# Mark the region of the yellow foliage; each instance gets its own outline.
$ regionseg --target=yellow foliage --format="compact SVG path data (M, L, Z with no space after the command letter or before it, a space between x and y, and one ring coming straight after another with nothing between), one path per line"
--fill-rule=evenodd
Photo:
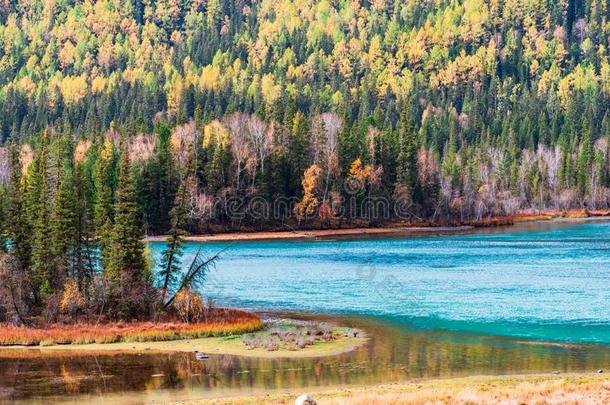
M97 76L92 80L91 84L91 88L92 92L96 94L100 93L105 89L106 85L106 79L102 76Z
M281 90L280 86L275 84L272 74L265 74L261 81L261 92L264 100L267 105L272 105L279 98Z
M201 74L199 78L199 87L203 90L215 90L219 87L220 83L220 68L209 65L203 68Z
M61 81L60 88L62 95L64 99L67 103L75 103L79 101L86 96L88 89L87 82L85 76L81 75L82 76L67 76Z
M321 168L314 164L305 171L303 180L302 181L302 185L304 193L302 200L294 206L294 212L299 221L310 217L315 211L319 203L318 199L314 195L315 191L318 187L319 178L321 174Z
M67 40L59 54L59 60L61 65L64 69L69 67L73 65L75 61L75 53L76 51L74 46L71 41Z
M205 306L203 300L199 294L188 289L183 289L178 292L174 301L173 305L183 322L191 322L200 320L204 312Z
M74 279L70 279L65 284L59 307L61 313L65 314L74 315L85 306L86 302L82 295L80 291L77 283Z
M211 144L215 144L224 146L228 145L229 141L229 132L227 128L218 120L214 120L205 126L203 132L203 146L207 147Z
M18 87L26 94L30 96L33 94L36 89L36 85L29 76L24 76L18 83Z
M610 96L610 64L606 61L604 61L601 65L601 80L603 91L607 94L605 95Z

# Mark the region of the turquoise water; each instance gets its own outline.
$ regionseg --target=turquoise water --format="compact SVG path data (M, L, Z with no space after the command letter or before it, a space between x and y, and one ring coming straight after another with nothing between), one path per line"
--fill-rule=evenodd
M291 241L220 243L206 243L205 248L210 254L227 247L202 292L213 298L217 305L228 305L261 310L281 310L368 316L411 328L441 330L480 335L494 335L550 341L610 344L610 222L565 223L554 222L525 225L492 232L409 238L327 241ZM184 258L187 263L198 248L198 244L188 244ZM152 244L150 249L156 257L164 245Z

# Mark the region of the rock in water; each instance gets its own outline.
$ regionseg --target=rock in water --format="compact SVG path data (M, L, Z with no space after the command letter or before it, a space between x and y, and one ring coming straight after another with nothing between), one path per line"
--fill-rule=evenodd
M195 354L195 358L198 360L204 360L209 358L209 356L203 353L196 351Z
M295 400L295 405L316 405L316 401L308 395L306 394L304 394L300 396Z

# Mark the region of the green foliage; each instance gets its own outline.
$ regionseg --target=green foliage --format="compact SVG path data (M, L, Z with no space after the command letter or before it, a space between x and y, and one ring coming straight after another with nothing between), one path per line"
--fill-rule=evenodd
M418 152L417 129L414 119L414 115L413 108L407 108L402 111L399 127L399 151L397 159L397 184L405 187L414 198L418 181L417 150Z
M609 9L603 1L522 2L502 0L332 2L279 0L186 2L173 0L142 2L53 3L10 1L0 11L0 145L9 143L7 184L0 186L0 248L10 250L24 273L29 298L39 309L48 295L59 294L68 280L88 300L101 290L100 312L117 303L115 316L133 315L137 296L146 296L151 276L143 257L143 235L170 233L170 243L156 281L170 294L205 278L206 261L199 255L200 270L178 278L183 233L236 228L256 229L308 225L323 216L326 224L352 220L339 215L371 211L349 206L351 196L359 204L372 199L409 205L408 215L428 221L466 221L536 209L607 208L610 191L610 109ZM298 220L291 204L273 206L273 216L241 211L260 202L297 202ZM379 218L357 218L353 223L374 225Z
M105 272L113 283L120 284L122 288L129 288L130 283L137 283L147 279L144 255L143 233L140 209L137 203L133 176L127 152L123 151L121 155L116 201L114 208L115 218L110 241L108 262Z

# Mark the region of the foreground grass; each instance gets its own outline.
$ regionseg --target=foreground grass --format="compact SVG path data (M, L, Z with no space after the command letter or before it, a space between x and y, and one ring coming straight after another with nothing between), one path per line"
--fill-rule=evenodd
M584 374L546 375L486 376L389 384L369 387L353 387L340 389L310 390L302 389L287 393L275 394L262 393L255 396L175 402L184 405L225 404L293 404L296 397L306 391L320 404L364 405L399 404L572 404L610 404L610 376L602 374Z
M193 323L167 322L163 323L143 322L123 322L92 324L53 324L42 327L17 327L9 325L0 325L0 346L41 346L72 345L101 344L166 341L218 336L231 336L260 330L263 326L262 322L259 317L254 314L238 310L218 308L210 311L207 322Z

